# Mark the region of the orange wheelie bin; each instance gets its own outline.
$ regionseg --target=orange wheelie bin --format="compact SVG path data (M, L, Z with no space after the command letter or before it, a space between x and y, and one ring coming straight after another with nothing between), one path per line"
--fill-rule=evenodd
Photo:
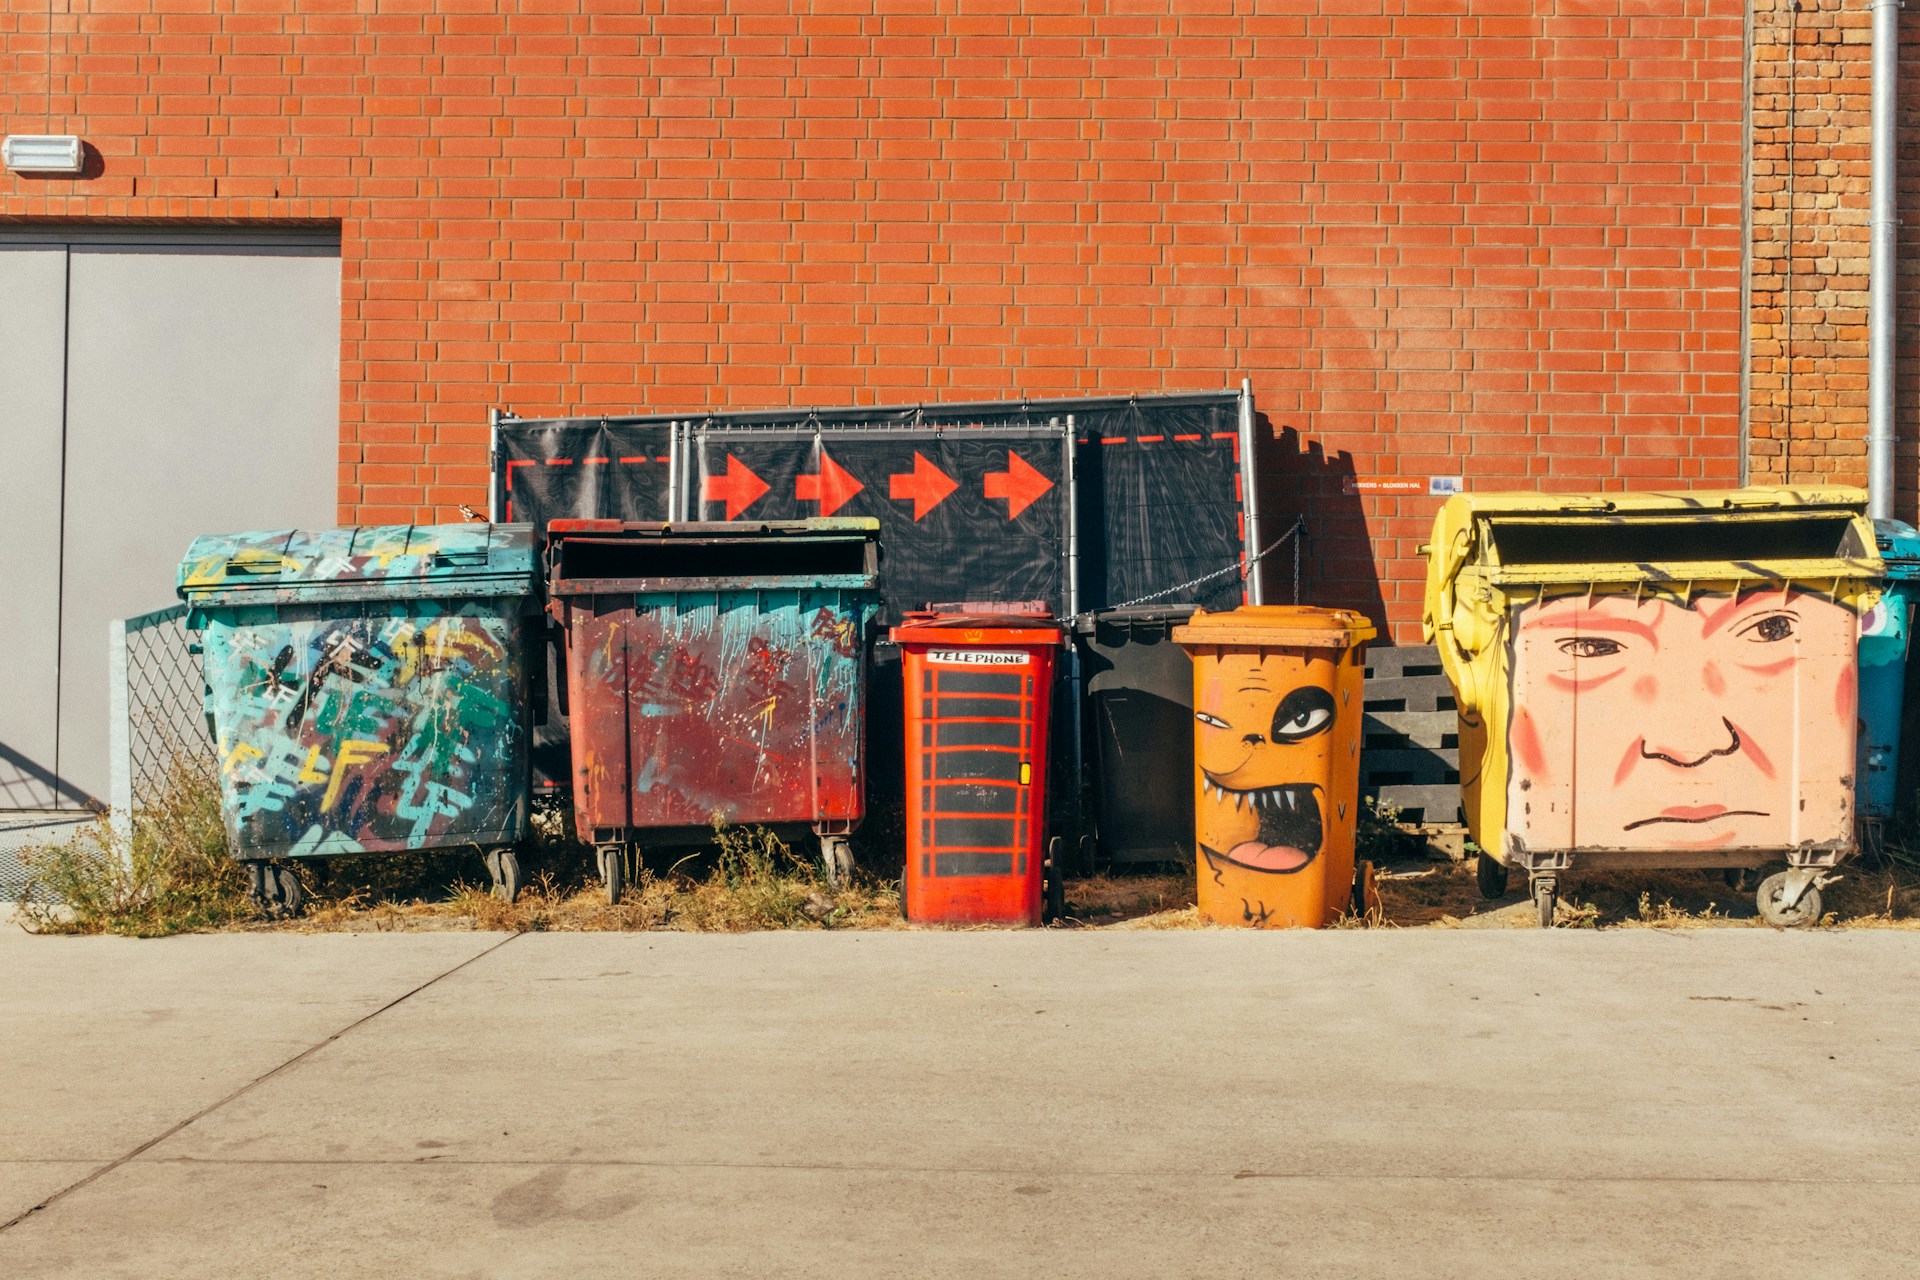
M1322 927L1339 917L1353 899L1364 644L1376 633L1368 619L1350 611L1299 606L1244 606L1225 613L1198 612L1172 635L1193 657L1197 900L1201 916L1216 923L1267 928Z
M1056 655L1064 633L1043 606L977 605L913 613L890 634L902 651L906 717L906 858L902 901L907 917L915 922L1031 926L1041 924L1043 909L1049 712Z

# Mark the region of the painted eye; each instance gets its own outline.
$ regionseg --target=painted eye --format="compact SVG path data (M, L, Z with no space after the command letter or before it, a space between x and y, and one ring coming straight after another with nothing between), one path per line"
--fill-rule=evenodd
M1779 613L1761 617L1751 622L1741 629L1739 633L1747 641L1753 643L1773 643L1791 638L1795 633L1797 620L1793 614Z
M1621 642L1607 638L1582 636L1564 639L1558 642L1558 647L1563 653L1576 658L1591 658L1612 656L1622 652L1625 646Z
M1334 719L1335 704L1331 692L1317 687L1295 689L1284 697L1274 713L1271 727L1270 740L1276 743L1294 743L1316 735L1329 729Z
M1230 729L1230 725L1223 720L1204 712L1196 712L1195 719L1201 723L1220 729Z

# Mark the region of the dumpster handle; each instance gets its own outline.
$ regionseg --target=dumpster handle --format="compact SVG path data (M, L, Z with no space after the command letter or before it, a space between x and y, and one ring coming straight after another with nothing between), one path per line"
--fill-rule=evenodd
M1458 575L1465 565L1465 556L1457 553L1464 548L1456 548L1452 565L1445 574L1438 590L1436 615L1432 620L1433 636L1443 669L1464 703L1471 702L1477 712L1477 689L1469 696L1462 681L1471 680L1471 670L1457 662L1458 644L1454 637L1455 587ZM1470 535L1467 529L1456 532L1456 542L1468 540Z

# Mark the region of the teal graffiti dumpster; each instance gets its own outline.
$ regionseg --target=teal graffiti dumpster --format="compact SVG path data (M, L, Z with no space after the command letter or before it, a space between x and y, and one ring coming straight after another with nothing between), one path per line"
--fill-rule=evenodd
M1862 616L1859 646L1859 701L1861 721L1857 767L1857 810L1872 825L1892 816L1897 800L1897 778L1907 659L1916 598L1920 598L1920 532L1898 520L1875 521L1876 543L1886 567L1885 591L1880 601Z
M297 877L277 859L474 846L484 851L497 891L511 899L520 881L514 847L526 830L528 790L529 640L537 623L533 545L530 526L470 524L255 532L197 538L181 567L178 585L202 653L208 718L219 755L222 814L231 853L252 866L255 898L268 910L297 911L301 894Z

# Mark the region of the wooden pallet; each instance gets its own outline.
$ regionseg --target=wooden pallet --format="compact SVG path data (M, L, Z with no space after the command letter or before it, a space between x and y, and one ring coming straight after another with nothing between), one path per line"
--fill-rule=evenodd
M1367 654L1360 784L1361 792L1399 810L1401 822L1431 825L1461 823L1455 697L1432 646L1371 647Z

